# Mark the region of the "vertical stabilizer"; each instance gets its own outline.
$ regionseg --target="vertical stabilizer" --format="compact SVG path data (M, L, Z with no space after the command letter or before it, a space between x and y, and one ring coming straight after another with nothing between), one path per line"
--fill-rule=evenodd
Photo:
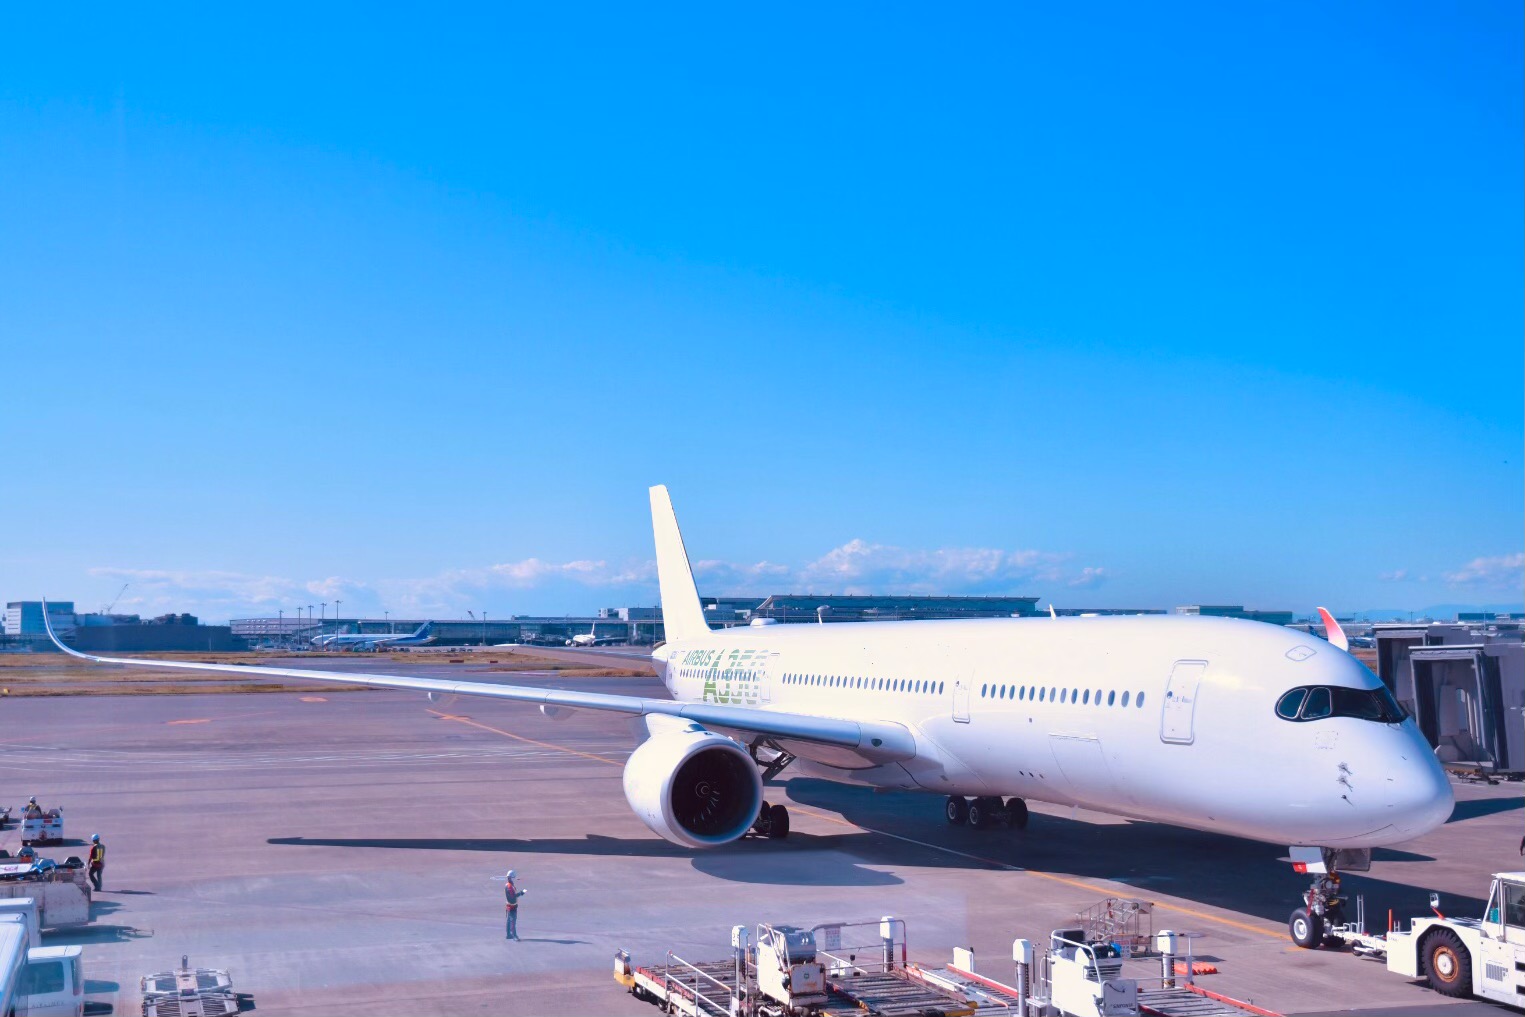
M709 630L700 604L689 561L667 489L661 485L650 488L650 497L664 629L669 642L707 634Z

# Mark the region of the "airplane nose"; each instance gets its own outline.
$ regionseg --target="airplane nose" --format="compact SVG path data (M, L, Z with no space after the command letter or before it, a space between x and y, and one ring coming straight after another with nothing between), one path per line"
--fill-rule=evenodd
M1403 766L1397 768L1388 784L1389 808L1393 826L1407 839L1420 836L1442 825L1449 819L1454 808L1454 796L1448 777L1427 745L1421 745L1407 753Z

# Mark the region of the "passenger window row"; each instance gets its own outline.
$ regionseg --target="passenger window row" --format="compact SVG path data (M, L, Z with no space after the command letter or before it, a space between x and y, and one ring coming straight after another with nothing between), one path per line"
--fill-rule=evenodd
M918 694L941 694L945 688L945 682L926 680L874 678L787 673L783 676L785 684Z
M1023 686L996 684L981 685L981 698L1035 702L1052 702L1075 705L1103 705L1103 689L1094 690L1068 689L1055 687ZM1120 698L1114 689L1105 692L1105 706L1130 706L1130 691L1123 691ZM1134 707L1143 708L1145 701L1145 693L1141 691L1132 697Z

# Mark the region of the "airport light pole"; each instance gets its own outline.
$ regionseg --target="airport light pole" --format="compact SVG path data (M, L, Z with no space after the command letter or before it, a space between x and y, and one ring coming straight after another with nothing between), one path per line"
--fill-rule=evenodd
M487 646L487 613L485 608L482 617L483 632L482 641L483 648Z
M384 619L386 623L388 634L391 634L392 632L389 619L389 610L384 610Z
M336 629L337 631L340 615L339 607L342 603L342 600L336 599L335 604L335 617Z
M284 617L284 609L278 609L278 623L277 632L278 640L281 644L285 644Z

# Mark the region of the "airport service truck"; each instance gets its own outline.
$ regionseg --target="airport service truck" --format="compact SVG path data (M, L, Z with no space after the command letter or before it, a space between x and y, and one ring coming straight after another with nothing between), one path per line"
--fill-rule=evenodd
M24 846L30 845L57 844L63 842L64 836L62 808L53 808L34 815L23 815L21 841Z
M82 971L82 948L78 946L48 947L28 946L37 936L35 924L29 929L25 913L0 913L0 1012L17 1017L82 1017L84 1009L84 981Z
M1441 916L1438 895L1431 895L1436 917L1414 919L1408 931L1389 933L1386 943L1388 969L1414 979L1422 975L1436 992L1453 997L1475 997L1525 1007L1525 872L1496 873L1482 918L1448 918Z
M1349 945L1357 955L1385 959L1388 970L1412 979L1423 978L1436 992L1453 997L1475 997L1525 1008L1525 872L1496 873L1482 918L1443 916L1438 894L1430 894L1434 917L1413 918L1407 930L1394 929L1381 936L1366 932L1363 907L1358 899L1358 917L1355 923L1335 925L1326 930L1327 939Z

